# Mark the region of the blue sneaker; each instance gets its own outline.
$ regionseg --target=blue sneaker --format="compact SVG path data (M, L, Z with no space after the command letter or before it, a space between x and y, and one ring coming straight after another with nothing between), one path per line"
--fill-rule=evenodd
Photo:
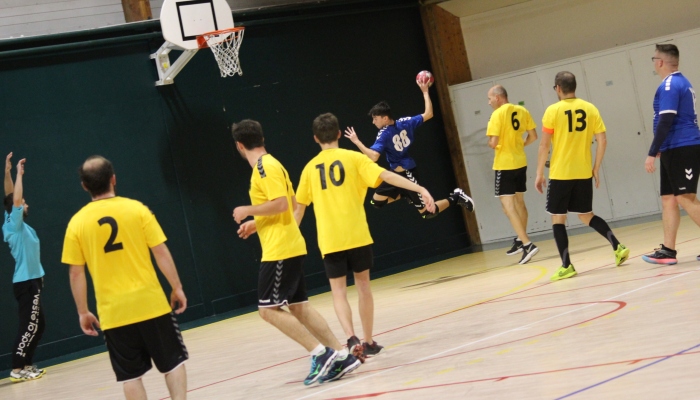
M325 375L331 365L338 355L336 351L328 347L326 347L323 352L315 356L312 356L310 373L309 374L304 381L304 385L310 385L316 382Z
M361 361L357 358L349 353L346 357L337 357L329 369L327 373L319 379L319 383L323 384L324 383L329 382L340 379L346 374L356 369L361 365Z

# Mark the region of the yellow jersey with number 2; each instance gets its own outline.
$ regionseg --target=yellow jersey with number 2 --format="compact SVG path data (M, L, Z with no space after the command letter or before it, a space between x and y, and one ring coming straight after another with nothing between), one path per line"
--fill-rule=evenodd
M548 107L544 113L542 127L543 133L552 135L552 150L550 165L549 178L559 180L587 179L592 177L592 154L591 147L594 134L605 133L606 128L598 110L593 104L578 98L573 98L560 101Z

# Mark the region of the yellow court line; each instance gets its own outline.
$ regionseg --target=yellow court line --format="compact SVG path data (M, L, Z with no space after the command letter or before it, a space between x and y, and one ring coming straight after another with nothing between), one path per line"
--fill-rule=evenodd
M454 371L455 368L447 368L449 369L445 369L437 372L437 374L442 374Z
M390 349L393 348L406 344L422 340L426 338L428 336L423 335L415 338L396 343L392 345L388 346L386 346L386 349Z
M417 378L419 379L415 379L404 383L404 385L411 385L422 381L422 378Z

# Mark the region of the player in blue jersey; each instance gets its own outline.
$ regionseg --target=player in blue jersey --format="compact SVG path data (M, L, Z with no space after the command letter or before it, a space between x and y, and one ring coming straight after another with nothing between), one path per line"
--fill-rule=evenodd
M414 133L415 129L433 117L433 106L428 92L429 84L425 82L416 82L423 94L425 105L424 113L416 116L393 119L389 105L383 101L375 105L369 112L373 123L379 130L375 143L369 148L363 145L357 136L353 127L346 128L345 137L351 140L359 149L363 153L376 162L382 153L386 153L387 160L392 171L416 183L416 163L408 153L409 148L414 142ZM424 219L432 218L452 205L457 204L471 211L475 208L473 201L462 189L457 188L445 199L435 201L435 211L431 213L426 210L426 205L420 194L393 186L383 181L375 191L371 203L375 208L380 208L403 197L410 203L414 205Z
M677 253L675 249L676 237L680 222L680 204L695 223L700 227L700 201L696 198L698 179L700 172L700 132L696 107L696 95L689 81L679 71L679 50L675 45L669 44L656 45L655 53L652 59L656 72L663 79L655 94L653 105L654 109L654 138L645 163L646 171L652 174L655 170L655 159L660 156L660 193L662 201L662 216L664 232L664 243L652 253L642 257L645 262L671 265L677 263Z

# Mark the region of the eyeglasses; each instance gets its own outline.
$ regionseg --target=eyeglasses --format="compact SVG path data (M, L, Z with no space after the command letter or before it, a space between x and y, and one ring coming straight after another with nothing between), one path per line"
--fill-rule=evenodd
M652 62L655 62L656 59L660 60L663 58L657 57L651 57Z

